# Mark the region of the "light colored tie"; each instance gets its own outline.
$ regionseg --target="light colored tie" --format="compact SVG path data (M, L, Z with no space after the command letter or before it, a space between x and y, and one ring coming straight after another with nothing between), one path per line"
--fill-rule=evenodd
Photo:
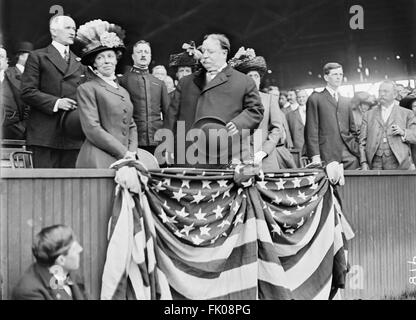
M338 102L338 96L337 92L334 92L334 96L333 94L335 100Z

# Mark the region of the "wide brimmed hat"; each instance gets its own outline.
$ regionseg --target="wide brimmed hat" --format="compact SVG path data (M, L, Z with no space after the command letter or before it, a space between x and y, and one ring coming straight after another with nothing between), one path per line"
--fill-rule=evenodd
M184 43L181 48L185 50L186 51L179 53L175 54L171 54L169 60L169 67L195 67L199 64L198 57L195 56L199 54L198 53L194 41L190 41L189 43Z
M114 24L110 24L109 22L98 19L89 22L79 27L76 37L76 42L81 46L81 62L85 65L91 65L93 62L93 58L100 52L108 50L113 50L118 54L118 59L125 50L123 39L125 38L125 31L120 27Z
M416 93L412 93L408 95L407 96L400 100L399 105L403 107L411 110L412 108L412 104L416 99Z
M260 76L263 76L267 71L267 65L264 57L260 56L256 56L253 49L244 49L244 47L241 47L233 58L229 62L230 66L239 71L245 74L251 71L255 71L259 72Z
M16 49L17 47L16 53L24 53L29 52L35 49L32 43L27 41L23 41L18 43Z

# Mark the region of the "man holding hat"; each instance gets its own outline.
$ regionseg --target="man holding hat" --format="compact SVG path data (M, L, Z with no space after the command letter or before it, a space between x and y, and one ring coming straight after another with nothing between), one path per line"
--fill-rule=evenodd
M193 135L188 133L191 129L195 129L194 124L205 118L221 119L225 124L224 128L231 137L240 140L244 131L257 129L263 117L264 109L256 85L251 78L234 69L227 64L227 57L230 51L230 43L227 37L221 34L208 34L204 39L201 49L201 56L200 61L203 67L191 75L182 78L179 82L169 109L169 122L173 131L177 147L175 161L179 165L184 164L188 166L195 163L190 163L189 155L193 148L188 148L194 143ZM224 163L216 163L220 169ZM209 147L210 142L208 138L206 143ZM184 145L184 149L179 148Z
M29 55L29 52L33 50L33 45L29 42L19 42L16 54L16 65L8 68L5 72L5 81L7 81L8 89L5 91L6 97L4 105L5 116L3 124L3 139L11 139L22 140L26 139L26 121L29 115L30 107L21 100L21 77L24 71L26 62Z
M27 144L33 153L34 168L74 168L78 153L83 140L79 137L72 137L70 130L64 131L61 125L61 120L65 113L77 113L76 90L87 74L87 68L80 63L80 59L68 48L74 43L76 28L75 22L71 17L62 15L53 17L50 22L50 31L52 38L52 43L47 47L33 51L29 55L22 78L22 100L31 107L27 129Z

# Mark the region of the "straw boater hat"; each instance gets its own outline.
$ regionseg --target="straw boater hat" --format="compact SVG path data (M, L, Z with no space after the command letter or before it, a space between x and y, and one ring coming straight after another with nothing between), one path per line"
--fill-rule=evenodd
M98 19L85 23L84 25L80 26L77 32L76 39L77 44L81 47L81 62L85 65L92 65L95 57L98 53L109 49L114 50L119 58L125 50L123 40L125 37L125 31L120 27L114 24L110 24L109 22Z
M265 59L261 56L256 56L253 49L246 49L243 47L241 47L233 58L229 60L229 65L238 71L242 72L242 73L246 74L251 71L255 71L259 72L259 73L262 78L267 71L267 65Z
M188 67L195 68L198 64L198 60L194 57L194 53L195 45L194 41L190 41L190 43L184 43L182 47L185 51L175 54L171 54L169 58L169 67L175 68L184 67Z

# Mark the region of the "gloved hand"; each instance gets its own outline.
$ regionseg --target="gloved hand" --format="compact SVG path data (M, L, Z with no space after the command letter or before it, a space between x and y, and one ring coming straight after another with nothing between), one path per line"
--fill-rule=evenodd
M326 167L326 172L328 177L331 184L335 185L339 184L341 186L345 184L344 172L343 165L336 161L331 161Z

